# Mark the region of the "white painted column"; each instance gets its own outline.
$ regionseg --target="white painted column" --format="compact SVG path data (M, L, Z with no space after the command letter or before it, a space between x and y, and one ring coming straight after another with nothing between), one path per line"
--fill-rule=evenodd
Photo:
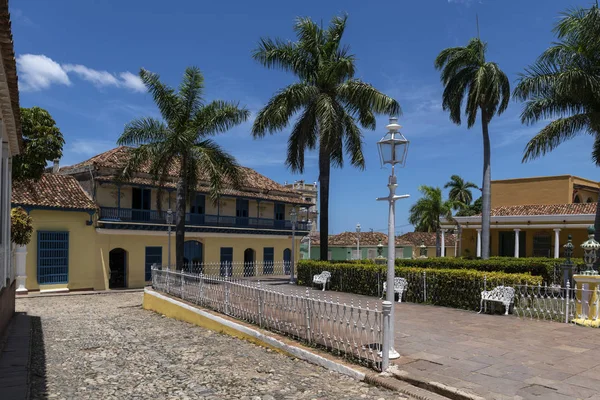
M445 235L446 229L441 229L441 245L440 243L441 250L441 254L440 252L441 257L445 257Z
M15 253L15 257L17 276L17 287L16 292L19 294L27 294L28 292L26 285L26 264L27 246L16 246Z
M520 250L519 246L520 244L519 239L519 235L520 229L514 229L515 235L514 258L519 258L519 254Z
M554 258L559 258L560 244L559 234L561 230L560 228L556 228L554 229L555 235L555 239L554 254Z
M481 257L481 229L477 229L477 240L476 251L476 255L477 257Z

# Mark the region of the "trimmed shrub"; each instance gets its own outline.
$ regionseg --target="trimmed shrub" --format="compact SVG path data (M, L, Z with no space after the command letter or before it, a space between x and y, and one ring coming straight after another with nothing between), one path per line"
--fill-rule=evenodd
M11 241L18 245L25 246L30 242L33 231L33 223L32 219L23 208L19 207L11 209Z
M502 285L512 286L521 284L538 285L542 283L542 277L523 274L444 268L440 269L428 268L402 267L396 266L396 276L407 278L408 288L405 294L405 301L438 305L471 310L479 310L481 292ZM298 265L298 285L312 286L312 276L326 270L332 274L329 290L342 291L364 295L381 297L382 284L386 277L386 267L369 262L365 263L344 263L301 260Z

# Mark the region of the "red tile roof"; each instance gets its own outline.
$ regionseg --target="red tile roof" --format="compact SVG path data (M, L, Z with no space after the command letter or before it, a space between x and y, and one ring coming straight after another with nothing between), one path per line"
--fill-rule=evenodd
M12 193L12 200L13 205L28 206L36 206L57 208L95 210L97 206L82 188L74 177L55 174L44 174L39 181L13 182Z
M312 205L312 203L305 201L300 193L284 186L260 174L254 170L246 167L242 167L243 174L242 181L243 189L251 189L247 191L239 191L231 189L226 189L225 194L251 197L277 201L282 201L305 205ZM62 167L59 173L68 174L73 173L80 168L90 166L119 170L124 166L130 156L131 147L121 146L97 155L85 161L70 166ZM166 186L175 187L174 178L177 176L180 162L176 161L170 166L169 173L174 182L167 183ZM135 177L129 182L152 185L155 183L148 177ZM117 177L113 174L98 177L99 180L113 180ZM200 171L200 177L201 182L208 182L208 177L205 171ZM145 165L140 168L140 173L145 174L149 173L149 165ZM207 191L208 189L206 185L200 185L198 191Z
M420 246L424 242L425 246L431 247L436 246L436 232L409 232L398 237L414 246ZM454 235L447 233L445 235L445 247L454 246L455 244L455 240Z
M572 204L561 204L539 205L522 205L497 207L491 210L491 216L522 216L545 215L566 215L589 214L595 214L596 212L597 203L576 203Z
M355 247L357 244L357 232L343 232L336 235L329 235L328 240L328 246ZM380 232L360 232L360 246L377 246L381 240L382 245L387 246L388 240L387 234ZM311 244L316 245L320 245L320 240L318 232L311 235ZM407 246L411 244L397 237L396 240L396 246Z

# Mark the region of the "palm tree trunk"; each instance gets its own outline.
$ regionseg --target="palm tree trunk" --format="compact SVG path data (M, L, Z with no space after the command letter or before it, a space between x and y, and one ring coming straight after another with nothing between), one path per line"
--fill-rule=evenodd
M491 156L490 141L488 127L489 122L486 113L482 111L481 115L483 140L483 151L484 155L483 160L483 171L482 194L482 230L481 255L482 259L489 259L490 255L490 227L491 205Z
M439 224L436 228L436 257L441 257L441 241L440 228Z
M329 193L330 167L330 159L325 147L326 146L319 146L319 177L320 189L319 187L320 195L320 218L319 222L320 234L320 260L324 261L328 260L328 215Z
M187 183L183 174L186 169L185 167L186 163L185 158L182 158L181 172L177 183L176 198L176 230L175 235L176 247L175 251L176 255L176 270L182 270L184 262L184 252L185 230L185 224L187 192Z

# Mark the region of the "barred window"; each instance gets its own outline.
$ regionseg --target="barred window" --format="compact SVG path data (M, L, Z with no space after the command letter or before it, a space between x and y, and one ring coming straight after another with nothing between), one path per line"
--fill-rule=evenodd
M38 231L38 284L53 284L68 283L68 261L69 239L69 232L60 232Z

